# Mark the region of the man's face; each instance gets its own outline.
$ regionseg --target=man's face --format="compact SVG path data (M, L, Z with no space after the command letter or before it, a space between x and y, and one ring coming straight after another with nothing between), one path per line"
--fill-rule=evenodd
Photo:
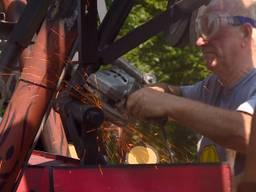
M196 44L197 46L201 47L204 55L204 58L207 64L207 68L218 74L225 72L227 68L232 67L236 57L239 56L240 39L239 36L240 35L239 31L239 27L235 27L229 25L216 27L212 25L209 25L209 31L214 31L213 35L209 36L209 38L201 36L197 39ZM214 20L214 16L219 16L225 14L222 10L218 9L218 7L209 5L206 10L202 13L202 17L206 17L206 23L209 21Z

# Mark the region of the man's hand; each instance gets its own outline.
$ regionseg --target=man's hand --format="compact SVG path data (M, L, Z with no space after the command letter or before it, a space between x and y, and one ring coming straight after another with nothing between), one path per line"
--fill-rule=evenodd
M181 91L179 87L177 86L170 85L166 83L157 83L152 85L148 85L145 87L149 87L157 91L159 91L165 93L171 94L179 96L181 96Z
M130 95L127 102L127 109L128 113L135 117L139 119L144 119L160 117L165 117L167 114L167 106L168 100L170 95L164 93L163 89L161 89L156 86L152 86L154 87L146 87L139 90Z
M169 93L169 91L168 84L164 83L155 83L157 84L146 85L146 87L153 89L157 91L165 93Z

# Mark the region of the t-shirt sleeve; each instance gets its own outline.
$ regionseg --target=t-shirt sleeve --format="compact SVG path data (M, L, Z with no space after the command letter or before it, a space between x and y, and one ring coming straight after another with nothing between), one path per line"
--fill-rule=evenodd
M238 106L237 111L244 112L248 113L252 115L254 112L256 105L256 95L253 96L248 100L244 102L240 105Z
M193 85L181 86L180 85L181 92L183 97L195 100L202 100L203 91L206 86L204 85L207 85L209 81L209 78L208 78L201 81L200 81Z
M199 82L193 85L182 86L180 87L181 91L183 97L188 98L195 100L198 100L201 92L202 82Z

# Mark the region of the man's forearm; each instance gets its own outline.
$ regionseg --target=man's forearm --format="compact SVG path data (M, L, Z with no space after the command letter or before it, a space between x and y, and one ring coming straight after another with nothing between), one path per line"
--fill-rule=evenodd
M249 146L247 152L247 156L245 169L244 176L244 182L250 182L254 183L254 186L256 186L256 151L255 152L256 144L256 117L254 114L252 125L252 130L251 132Z
M168 108L168 116L175 120L199 133L208 137L218 143L226 147L234 149L238 151L245 152L246 147L248 143L252 118L251 115L234 111L227 110L219 108L204 104L200 102L190 100L185 98L174 96L172 94Z
M144 119L158 117L167 117L176 121L208 137L223 146L234 149L238 151L244 152L248 143L252 118L251 115L240 112L226 110L208 105L195 101L171 94L162 91L158 91L158 86L155 87L143 88L130 95L127 101L127 110L128 114L134 116L139 119Z

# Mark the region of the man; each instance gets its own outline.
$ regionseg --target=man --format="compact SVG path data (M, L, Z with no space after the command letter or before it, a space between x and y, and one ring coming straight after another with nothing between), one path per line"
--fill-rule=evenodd
M254 115L252 124L252 128L250 140L250 144L248 148L247 153L246 164L244 173L240 183L239 184L237 192L255 192L256 186L256 149L255 151L256 145L256 116Z
M203 139L199 143L198 159L203 162L229 161L232 165L235 160L235 174L240 173L243 168L243 159L248 143L253 112L256 105L256 32L255 34L256 26L256 9L252 0L212 0L208 6L201 13L197 20L197 29L199 37L196 42L197 46L201 47L208 67L214 74L192 86L184 86L178 87L161 84L144 88L130 95L127 102L127 110L132 115L142 119L161 117L167 117L184 125L203 135ZM228 149L232 149L238 152L236 156L230 154Z

